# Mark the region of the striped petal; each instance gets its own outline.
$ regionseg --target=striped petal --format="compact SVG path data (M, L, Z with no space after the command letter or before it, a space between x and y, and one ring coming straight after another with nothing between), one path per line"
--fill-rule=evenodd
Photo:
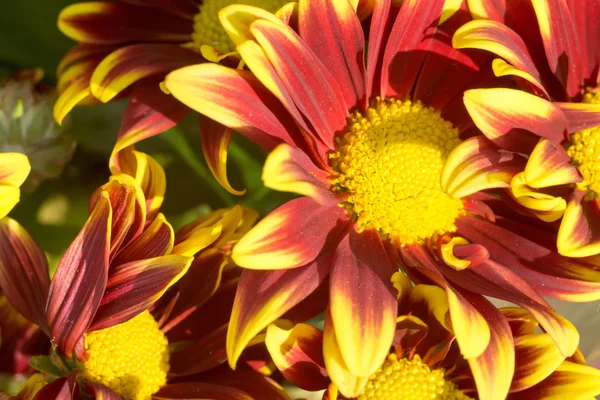
M339 244L334 255L330 281L330 310L338 344L343 358L350 372L357 376L368 377L380 367L388 353L394 336L398 305L395 290L390 279L397 268L393 266L384 248L377 230L367 230L357 234L353 229Z
M271 152L265 162L262 175L263 181L266 187L279 191L296 193L305 196L309 197L318 203L323 206L334 206L340 203L342 199L334 195L330 189L329 176L326 172L316 166L302 150L285 144L281 144Z
M215 374L211 378L211 382L227 387L235 388L243 391L251 396L253 400L260 400L264 399L275 400L290 400L289 396L283 388L276 382L272 379L252 369L245 369L239 371ZM219 397L214 400L220 400Z
M193 28L193 23L155 9L147 8L121 3L96 1L94 2L84 2L71 5L63 9L58 18L58 26L62 33L74 40L80 42L94 44L110 44L132 42L189 42Z
M144 78L159 74L165 74L187 65L193 65L204 61L203 57L193 51L177 45L158 44L144 44L130 45L119 49L111 53L101 61L94 71L90 83L91 93L101 101L105 103L111 100L118 94L132 84Z
M350 109L354 108L360 100L364 100L365 93L364 82L364 74L365 70L364 59L365 43L363 31L358 17L354 9L348 1L310 0L312 1L299 1L299 31L302 38L315 53L322 63L331 71L335 71L335 79L343 93L346 105Z
M256 400L242 390L230 387L206 383L172 383L165 386L152 396L153 399L163 400L178 399L188 399L225 400Z
M483 136L479 135L465 140L450 153L441 173L440 186L448 195L454 198L461 198L488 189L509 187L513 176L524 169L526 165L526 160L523 156L498 148L494 143Z
M492 141L502 143L502 137L516 130L526 130L538 136L559 142L566 138L567 121L560 109L553 103L536 96L519 90L502 88L493 88L491 89L472 89L464 92L464 103L476 126Z
M259 20L252 23L250 29L256 41L263 49L288 91L296 106L310 123L316 134L330 149L334 148L333 138L335 133L344 127L348 112L348 108L343 98L339 87L325 67L309 47L288 27L264 20Z
M327 388L330 382L325 366L323 356L323 333L314 326L306 324L298 324L287 329L276 324L271 324L267 330L265 343L274 362L285 378L301 389L312 391L322 390Z
M578 399L589 399L594 397L600 395L600 370L587 365L583 365L565 361L548 377L538 384L527 390L512 394L511 398L526 400L534 398L542 398L546 400L562 400L567 398Z
M171 73L165 78L165 85L175 98L200 113L242 134L263 147L270 150L278 143L283 142L294 144L293 134L298 134L296 125L276 98L248 71L235 70L215 64L201 64L182 68Z
M103 191L96 202L85 225L64 254L58 265L50 286L46 312L52 338L58 347L65 356L70 357L73 353L76 345L92 322L105 290L108 277L108 273L111 237L110 231L112 212L108 193Z
M502 307L500 310L509 324L514 337L522 336L534 333L539 324L531 314L522 308L516 307Z
M482 314L489 325L491 334L489 344L483 353L479 356L468 360L476 385L480 400L505 400L509 391L515 370L515 349L512 334L509 325L500 311L482 296L470 295L468 298Z
M37 400L80 400L80 389L76 377L76 372L72 372L68 377L60 377L52 382L45 385L32 398ZM26 398L30 400L31 398Z
M534 188L540 188L580 182L582 179L576 168L570 163L571 159L566 152L563 147L555 142L544 139L540 140L530 155L525 171L525 179L528 185Z
M355 375L350 372L343 358L341 350L339 346L331 317L331 313L327 310L325 317L323 339L323 352L325 365L332 382L346 398L353 398L358 396L363 390L368 380L368 377L360 377ZM337 399L336 395L328 398ZM331 393L331 385L329 391Z
M498 58L493 60L492 64L492 68L495 76L498 77L511 76L516 80L520 87L541 97L546 98L551 98L544 87L535 77L528 73L511 65L502 59Z
M374 5L373 13L371 17L371 21L369 33L369 44L367 50L367 56L365 82L365 100L361 107L366 108L371 97L374 94L378 95L382 89L379 82L375 83L379 60L383 53L381 50L385 43L389 34L390 24L387 23L390 16L390 12L391 2L385 1L376 1Z
M261 8L240 4L235 4L222 8L218 14L219 19L224 29L236 47L244 43L245 41L253 39L250 29L252 23L259 20L266 20L282 26L284 25L283 21L271 13Z
M30 321L38 325L43 331L48 332L45 314L45 309L50 283L47 259L43 251L20 224L9 218L0 219L0 284L1 292L18 312Z
M110 159L110 167L113 174L119 172L128 173L133 176L130 172L124 170L124 166L120 166L119 153L126 148L133 145L142 140L163 132L171 128L181 121L189 110L172 96L166 94L160 89L159 84L160 79L149 79L135 85L123 117L117 140Z
M564 103L556 102L555 104L560 108L566 117L568 125L568 132L571 133L600 126L600 104L574 103Z
M395 20L385 48L381 68L381 86L380 93L384 96L395 97L403 99L408 97L412 89L432 41L428 40L435 31L445 2L441 0L422 1L416 0L403 1Z
M570 14L567 2L560 0L544 0L532 2L539 28L547 59L551 70L567 90L569 97L576 97L579 93L581 84L584 80L582 60L579 56L581 49L574 22Z
M110 274L106 285L106 289L89 330L105 329L127 321L149 308L167 289L181 278L189 267L194 258L177 255L169 255L150 259L132 262L111 268Z
M565 359L550 336L545 333L534 333L515 337L515 356L518 368L515 371L511 387L511 392L518 392L529 388L537 384L550 375Z
M511 193L519 204L527 208L528 212L547 222L552 222L560 219L563 215L567 205L566 201L562 197L549 194L531 187L526 183L525 173L519 173L511 180Z
M467 48L485 50L503 58L515 67L523 71L534 78L538 83L540 80L540 76L524 41L519 35L507 26L499 22L488 20L475 20L466 23L456 31L452 39L453 46L457 49L463 49Z
M312 261L328 246L333 246L341 237L342 231L349 222L343 209L336 206L326 207L320 205L310 198L303 197L289 201L272 212L262 220L239 241L233 250L232 257L237 264L245 268L258 269L282 269L299 267Z
M240 279L231 315L227 339L227 351L230 366L235 367L242 352L251 340L262 330L313 292L323 281L328 275L332 259L326 255L303 267L289 270L263 271L244 270Z
M176 351L172 352L169 360L170 366L169 374L177 376L188 376L204 372L221 365L227 361L226 346L226 336L228 325L225 324L192 343L186 345Z
M585 192L577 191L570 198L562 220L558 234L557 241L558 252L562 255L570 257L585 257L600 254L600 226L597 221L597 217L600 212L600 203L596 199L588 200L584 198Z
M200 134L204 156L208 166L216 180L230 193L237 195L243 195L247 190L237 190L232 187L227 178L227 157L229 144L233 131L229 128L216 122L209 118L200 117Z
M120 265L128 262L163 256L171 253L174 243L174 234L173 229L166 219L163 214L159 214L150 225L145 228L143 232L125 247L121 249L112 262L115 265Z

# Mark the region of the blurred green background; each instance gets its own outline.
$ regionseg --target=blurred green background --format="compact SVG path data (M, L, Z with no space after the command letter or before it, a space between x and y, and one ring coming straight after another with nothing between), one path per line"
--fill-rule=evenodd
M25 227L53 259L57 259L69 244L87 218L87 202L93 190L107 181L110 173L107 162L116 138L126 101L102 105L77 107L70 115L65 123L74 135L78 143L74 157L60 177L44 183L31 193L23 192L21 201L10 215ZM192 112L177 128L147 140L135 147L154 156L164 166L167 176L167 191L162 211L176 228L198 216L211 210L231 206L237 203L256 209L263 215L285 201L289 195L268 190L263 186L260 178L265 152L236 133L232 142L229 159L229 176L234 188L247 188L247 194L239 197L231 195L222 189L212 177L204 161L198 133L197 116ZM45 71L44 83L56 85L56 67L62 57L74 43L62 35L56 26L57 17L61 9L76 1L64 0L21 0L5 3L0 18L0 79L19 70L38 67Z

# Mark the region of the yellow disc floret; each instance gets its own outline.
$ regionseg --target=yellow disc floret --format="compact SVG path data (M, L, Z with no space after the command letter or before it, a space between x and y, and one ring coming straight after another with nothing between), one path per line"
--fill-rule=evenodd
M247 5L261 8L273 13L291 0L204 0L199 7L199 11L194 18L194 32L192 35L192 42L189 46L198 51L202 45L208 45L214 48L220 53L225 54L235 50L234 44L229 38L221 24L218 17L218 12L224 7L235 4Z
M366 115L356 112L351 116L347 131L338 140L337 151L330 155L332 168L340 174L332 178L332 190L347 193L347 200L342 204L355 219L359 230L372 226L385 236L396 240L402 245L420 242L437 234L455 230L454 222L462 210L462 202L458 199L452 199L440 189L440 173L447 156L460 142L458 130L442 118L438 112L417 102L390 100L378 100L376 106L368 108Z
M84 364L82 373L84 379L105 385L126 399L131 400L141 400L150 399L152 394L158 391L160 387L166 383L166 377L169 367L169 360L168 341L149 312L145 311L127 322L105 329L92 332L85 335L85 349L89 358Z
M575 133L570 136L570 145L567 149L567 153L571 159L571 163L578 169L583 178L582 182L577 183L577 188L581 190L588 191L588 197L600 198L600 127L593 127L595 128L586 129ZM589 104L600 104L600 93L588 87L582 101Z
M470 398L458 390L455 384L444 379L444 370L432 370L417 355L411 360L401 359L395 354L390 354L384 363L369 379L362 393L358 396L357 400L439 400L466 400Z

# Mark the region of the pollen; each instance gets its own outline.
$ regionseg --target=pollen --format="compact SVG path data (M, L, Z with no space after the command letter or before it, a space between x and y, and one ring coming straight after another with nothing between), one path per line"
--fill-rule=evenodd
M456 230L454 222L463 210L461 199L451 199L440 187L440 174L447 156L460 142L458 130L442 118L438 112L417 102L390 100L383 101L378 99L376 105L367 109L365 115L357 112L351 115L347 129L337 140L337 149L330 156L331 168L339 174L331 178L332 191L346 193L347 197L342 205L355 220L359 231L371 227L376 228L382 236L394 240L401 245L420 243L436 235Z
M466 400L471 399L458 389L455 384L444 379L444 371L440 369L432 370L416 354L411 361L405 358L401 359L395 354L390 354L383 364L369 379L362 393L358 396L356 400L395 400L399 399L406 400Z
M84 379L106 386L127 400L143 400L150 399L152 394L158 391L160 387L166 383L166 377L169 367L169 359L168 342L165 336L160 330L157 323L147 310L127 322L105 329L92 332L85 335L85 349L89 359L84 363L82 374Z
M199 7L199 11L194 18L194 31L192 35L192 42L187 46L199 52L202 45L208 45L212 47L222 54L226 54L235 50L234 44L230 39L220 23L218 16L218 12L223 8L230 5L237 4L252 6L261 8L273 13L291 0L204 0Z
M576 185L579 190L588 191L587 198L600 198L600 127L595 127L577 132L570 136L570 144L567 149L567 153L571 160L571 164L577 168L583 179ZM596 92L595 89L587 88L582 101L583 103L594 104L600 104L600 92Z

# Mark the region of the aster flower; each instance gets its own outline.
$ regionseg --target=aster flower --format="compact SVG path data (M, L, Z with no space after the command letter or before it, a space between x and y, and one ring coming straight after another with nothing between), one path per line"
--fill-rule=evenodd
M510 194L523 212L545 221L560 221L556 245L560 253L572 257L586 257L600 254L600 232L597 224L600 188L598 181L595 143L600 123L600 98L597 87L600 63L597 47L600 42L598 25L594 22L600 15L600 10L595 1L538 1L501 4L479 1L469 1L471 12L482 20L472 21L460 29L453 38L454 46L460 48L474 48L486 50L500 57L493 63L495 75L513 77L520 89L484 89L465 92L465 103L475 123L487 137L500 147L529 155L526 167L511 180ZM599 282L595 272L565 270L561 276ZM584 298L589 300L598 298L598 292Z
M239 3L261 7L274 12L286 4L289 0L172 0L167 3L154 0L124 0L83 2L70 5L61 12L58 19L58 28L67 36L79 42L62 60L58 68L58 89L60 93L54 111L56 120L60 123L75 105L98 102L104 103L123 96L129 97L129 105L124 115L121 129L111 157L111 165L118 163L119 152L130 145L171 128L184 118L190 109L164 92L159 85L167 73L181 67L209 61L225 62L236 66L240 58L234 54L234 46L218 22L217 13L221 8L230 4ZM233 189L227 180L225 160L213 157L212 149L216 146L226 149L232 134L231 130L206 118L201 118L200 123L201 136L208 165L218 181L231 193L240 194L244 192ZM280 11L283 16L289 12L286 7Z
M324 332L308 324L293 325L282 319L267 328L266 343L274 361L285 377L299 387L310 391L327 389L324 398L329 400L348 398L360 400L379 399L468 399L472 398L541 399L557 398L567 393L574 398L589 398L600 394L600 371L585 364L578 353L576 357L566 360L547 333L536 333L537 321L522 308L509 307L498 310L486 300L479 299L482 312L490 319L498 320L492 343L480 357L485 361L481 364L471 364L460 355L449 321L449 306L444 291L437 286L419 285L412 287L408 284L400 297L396 329L390 353L374 374L367 378L355 376L345 367L341 352L334 358L324 358L322 347L337 343L329 313L326 318ZM514 368L514 375L503 373L492 360L500 360ZM493 352L502 352L502 358L494 357Z
M31 169L29 161L25 154L12 152L10 153L0 153L0 218L5 217L20 200L20 187L25 181Z
M233 249L233 260L243 268L230 323L227 345L230 363L234 365L247 343L265 327L318 289L328 285L329 309L338 344L349 372L361 377L370 377L386 358L395 332L397 304L391 280L399 265L418 283L436 284L447 292L452 328L464 358L476 361L488 346L496 320L488 320L468 297L486 295L514 302L533 314L567 357L575 352L580 337L570 322L554 312L533 286L532 272L563 264L578 265L539 244L542 238L526 219L510 214L496 196L480 194L481 190L508 187L512 177L525 166L525 157L507 152L498 154L492 142L479 136L461 101L465 88L489 83L488 57L484 54L454 50L449 44L452 34L469 16L464 10L449 9L453 2L433 1L376 2L368 28L369 46L365 47L366 33L350 2L302 1L288 26L272 14L253 7L231 6L220 11L221 21L251 73L213 64L185 67L168 75L164 83L173 96L198 111L266 146L275 146L264 166L263 177L266 186L303 195L281 206L256 225ZM463 160L465 151L471 164L458 169L455 159ZM461 143L466 144L457 156L452 150ZM325 346L325 357L336 350Z
M52 340L53 348L49 364L53 366L53 374L62 377L42 389L47 394L73 387L81 380L87 393L100 397L116 398L115 393L126 399L146 399L158 391L161 398L177 398L181 395L217 399L220 392L235 398L247 398L250 392L243 388L237 389L230 376L221 374L209 384L198 381L166 385L170 362L169 339L158 324L174 327L182 321L181 315L201 306L217 292L224 267L223 262L215 264L200 251L216 245L210 253L224 252L256 218L255 213L236 208L230 211L213 214L186 230L178 238L162 214L155 212L164 194L164 172L155 161L143 153L136 152L139 181L127 174L116 175L91 196L89 219L62 258L51 281L45 255L28 233L14 220L7 218L0 220L0 288L14 308L28 320L37 325ZM223 363L218 357L219 334L226 330L210 321L206 321L203 332L179 345L183 353L173 352L173 359L187 361L176 374L182 376L204 372ZM148 311L169 288L178 293L178 302L154 316ZM278 395L270 398L285 398L278 385L264 379L254 384L254 390ZM216 353L195 354L192 361L185 347L195 344L197 350L203 345ZM178 282L193 265L193 281ZM263 375L247 371L244 379L250 377L255 381ZM179 321L173 321L169 314L176 311ZM197 290L190 299L190 289L195 285ZM199 282L206 282L206 287L197 287ZM220 378L227 387L219 386Z

